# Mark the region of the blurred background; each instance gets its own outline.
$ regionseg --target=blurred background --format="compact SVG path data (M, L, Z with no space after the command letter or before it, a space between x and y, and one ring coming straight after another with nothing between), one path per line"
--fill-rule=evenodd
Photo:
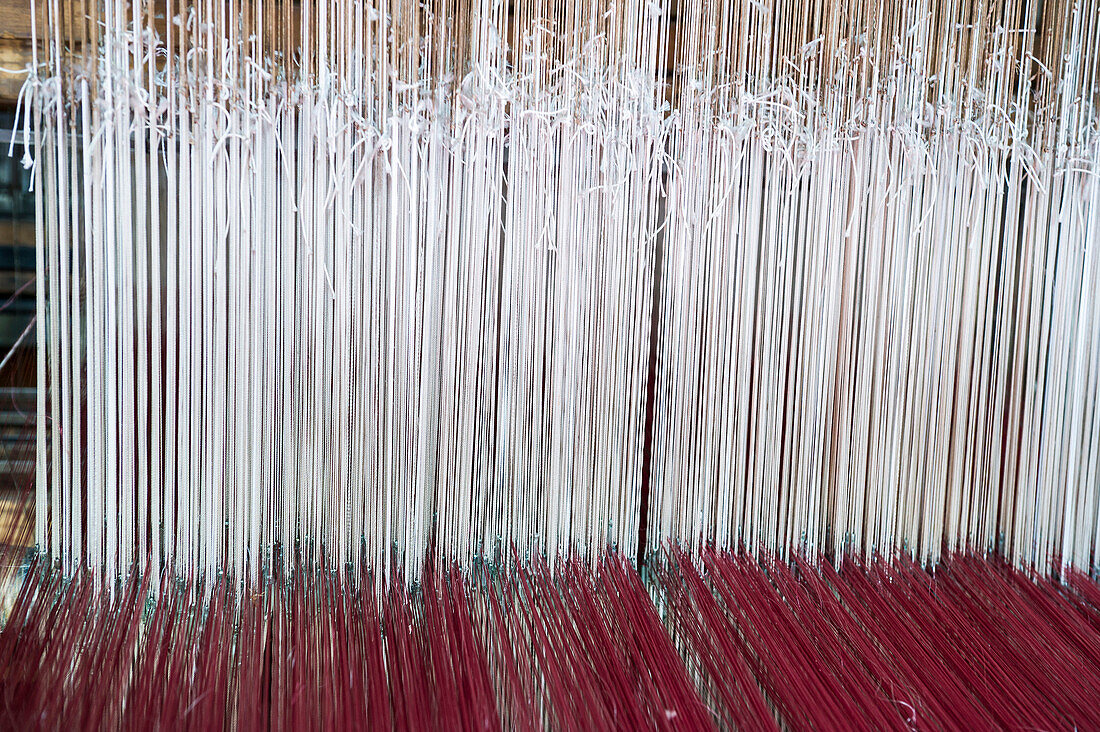
M0 361L4 361L0 371L0 542L12 550L33 543L33 533L13 525L18 517L31 507L27 501L32 498L35 411L36 405L35 331L33 322L36 296L35 267L34 194L29 191L30 173L20 164L24 153L19 134L11 144L18 96L32 58L30 0L0 0Z

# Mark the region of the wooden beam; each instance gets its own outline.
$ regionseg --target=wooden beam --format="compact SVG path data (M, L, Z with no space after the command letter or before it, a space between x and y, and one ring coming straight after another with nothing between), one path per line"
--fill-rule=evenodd
M9 108L15 105L21 87L27 76L25 69L30 65L32 58L31 47L28 41L6 39L0 38L0 107Z
M30 0L0 0L0 39L22 39L26 40L32 38L31 9Z

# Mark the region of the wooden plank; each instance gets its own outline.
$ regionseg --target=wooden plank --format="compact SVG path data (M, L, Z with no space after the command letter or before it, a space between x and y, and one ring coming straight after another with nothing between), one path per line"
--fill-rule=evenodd
M21 87L26 77L26 72L22 70L28 67L32 58L30 44L24 41L0 39L0 105L8 107L15 105Z
M28 39L32 38L31 9L30 0L0 0L0 39Z

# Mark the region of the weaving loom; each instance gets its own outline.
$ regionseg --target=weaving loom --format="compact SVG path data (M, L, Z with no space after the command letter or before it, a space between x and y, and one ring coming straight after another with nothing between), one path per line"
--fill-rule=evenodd
M0 636L0 725L7 728L868 729L1100 729L1100 5L1094 0L728 0L33 0L33 54L9 153L22 156L36 201L36 456L19 531L33 531L33 551L9 539L4 580L16 594Z

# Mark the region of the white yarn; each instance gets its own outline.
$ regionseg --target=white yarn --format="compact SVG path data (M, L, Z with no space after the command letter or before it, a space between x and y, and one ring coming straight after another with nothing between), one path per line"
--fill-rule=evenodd
M933 562L944 548L999 549L1019 564L1093 566L1098 538L1100 350L1096 2L943 4L598 0L594 3L319 0L172 3L160 19L144 4L105 0L71 45L61 35L76 27L60 0L37 0L47 21L47 59L28 83L39 197L39 434L37 544L68 569L89 565L111 577L136 565L256 576L293 560L402 566L411 579L430 556L468 563L511 553L594 553L610 543L633 555L644 523L650 550L664 540L824 553L904 551ZM649 379L651 340L655 339L656 379Z

